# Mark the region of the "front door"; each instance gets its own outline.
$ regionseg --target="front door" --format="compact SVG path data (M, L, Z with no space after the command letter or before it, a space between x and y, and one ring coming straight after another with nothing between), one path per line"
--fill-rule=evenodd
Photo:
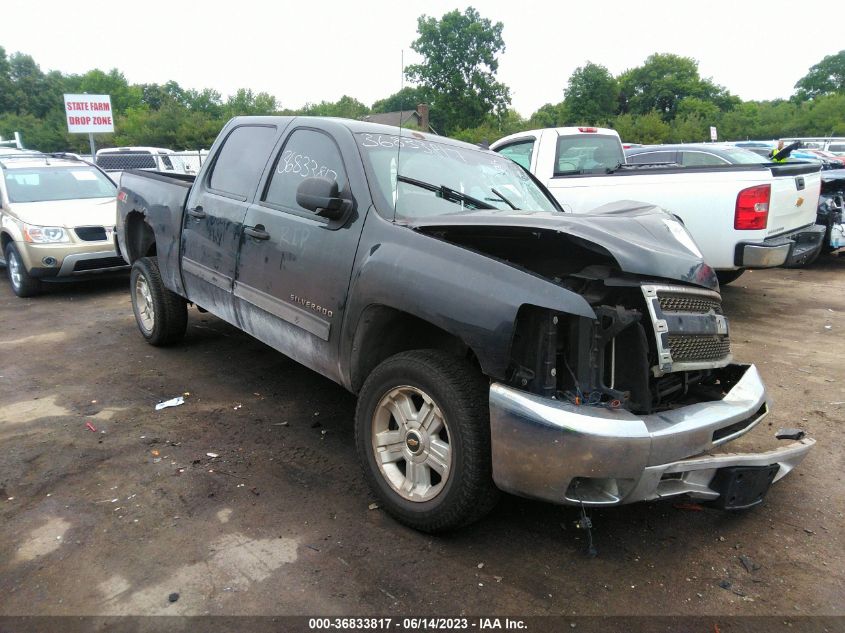
M267 163L277 135L277 127L269 125L243 125L234 128L229 132L209 169L196 184L188 200L183 218L182 241L182 274L188 299L219 317L236 324L232 295L238 249L245 215Z
M340 378L336 360L337 342L353 263L363 221L354 208L346 217L331 222L296 204L297 186L307 177L320 177L335 180L342 196L352 198L348 175L339 147L328 133L314 129L299 127L290 132L279 151L262 194L247 211L234 290L236 309L243 329L291 358L336 380Z

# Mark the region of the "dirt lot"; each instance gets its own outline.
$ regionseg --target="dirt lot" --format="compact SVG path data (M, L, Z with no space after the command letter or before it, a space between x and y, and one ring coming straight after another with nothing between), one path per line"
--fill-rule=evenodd
M23 301L13 296L4 278L0 287L0 614L494 614L845 614L845 494L842 421L845 410L845 256L806 269L750 273L723 291L737 359L758 363L774 400L774 412L749 441L761 444L780 426L802 426L819 444L800 468L774 487L764 505L742 515L683 509L666 502L592 511L598 558L586 558L584 534L574 527L577 511L506 497L488 519L457 534L434 538L403 528L371 504L354 455L351 424L355 400L349 393L208 315L192 310L185 343L167 350L149 347L136 331L125 278L51 287L45 296ZM187 393L184 406L154 412L156 402Z

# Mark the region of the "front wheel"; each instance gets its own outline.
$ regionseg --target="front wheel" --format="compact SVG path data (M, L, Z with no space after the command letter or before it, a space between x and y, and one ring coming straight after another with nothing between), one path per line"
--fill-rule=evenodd
M7 274L13 291L18 297L23 298L34 296L40 292L41 288L41 284L39 279L31 276L27 270L17 249L13 242L9 242L5 248L4 255L6 263Z
M466 361L435 350L420 350L397 354L380 364L367 379L361 391L356 412L355 438L357 451L368 483L387 511L402 523L425 532L442 532L468 524L484 516L495 504L498 494L492 480L488 395L489 387L481 372Z
M130 277L130 285L133 310L139 330L149 343L156 346L165 346L177 342L184 336L187 325L187 304L184 299L166 288L162 281L156 258L144 257L134 262Z

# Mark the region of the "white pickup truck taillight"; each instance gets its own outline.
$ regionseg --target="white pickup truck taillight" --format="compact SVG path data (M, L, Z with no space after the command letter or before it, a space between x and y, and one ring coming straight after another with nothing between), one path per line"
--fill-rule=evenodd
M753 230L766 229L772 187L768 184L743 189L738 193L736 202L734 228L738 230Z

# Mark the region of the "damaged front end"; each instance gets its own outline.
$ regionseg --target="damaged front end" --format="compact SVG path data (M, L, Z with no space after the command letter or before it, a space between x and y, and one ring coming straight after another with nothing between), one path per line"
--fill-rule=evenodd
M595 320L527 308L520 316L514 347L514 369L509 381L492 384L490 398L494 480L501 489L518 494L564 504L611 505L685 495L729 509L747 508L760 503L770 484L787 474L806 455L814 441L807 438L770 453L707 455L710 451L747 433L768 414L767 393L755 366L732 363L727 319L723 316L718 293L690 287L644 283L638 286L607 278L606 293L595 307Z
M707 501L731 510L758 505L771 483L786 475L809 451L815 441L806 438L777 450L763 453L712 455L713 450L749 432L768 414L767 393L755 366L733 363L728 321L722 311L721 298L699 257L689 251L685 257L663 244L677 274L671 277L644 274L643 267L632 272L607 246L587 239L576 230L568 232L498 226L425 228L439 238L511 263L584 296L596 315L594 319L525 304L519 311L511 347L511 364L506 378L491 385L490 400L493 477L504 491L557 503L596 506L681 496ZM639 226L655 227L637 217ZM630 247L625 257L636 260Z

